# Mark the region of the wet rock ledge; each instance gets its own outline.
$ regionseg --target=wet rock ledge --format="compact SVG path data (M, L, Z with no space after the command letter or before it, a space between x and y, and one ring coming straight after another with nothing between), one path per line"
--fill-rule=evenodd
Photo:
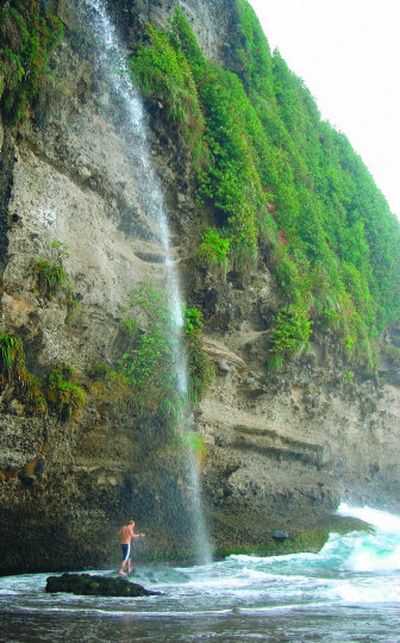
M149 590L138 584L126 580L122 578L110 578L87 574L73 574L65 573L60 576L51 576L47 578L46 593L70 593L80 595L135 597L144 596L160 595L161 592Z

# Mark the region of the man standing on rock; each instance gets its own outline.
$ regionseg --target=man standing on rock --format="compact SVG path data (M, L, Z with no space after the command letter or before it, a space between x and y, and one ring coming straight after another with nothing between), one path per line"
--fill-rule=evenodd
M130 554L131 552L131 544L133 539L136 538L144 537L144 533L138 534L134 533L135 522L132 520L130 520L118 530L120 541L122 553L122 560L120 565L119 574L124 575L132 571L132 566Z

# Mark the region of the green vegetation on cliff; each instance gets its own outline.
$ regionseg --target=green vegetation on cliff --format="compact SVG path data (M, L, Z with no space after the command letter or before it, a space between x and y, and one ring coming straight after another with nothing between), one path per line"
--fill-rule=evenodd
M27 369L25 361L25 353L22 341L18 336L6 334L0 334L0 392L10 387L16 396L28 405L33 412L44 413L47 409L47 404L38 379Z
M184 313L184 332L187 355L189 380L188 385L188 395L189 399L192 404L198 404L204 396L208 389L215 375L213 365L203 349L202 340L203 323L201 312L195 308L185 308Z
M182 339L176 325L171 316L166 293L141 282L131 293L129 304L124 309L125 318L123 322L126 332L126 351L118 361L118 367L126 382L131 388L137 413L143 417L156 417L170 428L177 426L185 409L186 402L197 404L205 392L213 376L212 367L202 348L202 321L201 314L196 308L186 308L183 312L184 333ZM188 365L187 400L185 388L178 380L180 374L184 372L184 364L179 363L182 354L186 354Z
M235 0L232 10L234 17L230 47L223 67L205 58L182 10L177 8L167 32L150 28L148 42L140 46L132 63L133 71L145 95L167 104L169 124L180 127L189 150L193 150L192 139L197 143L196 169L199 198L214 217L214 228L207 227L196 254L203 264L223 264L243 280L262 258L274 276L281 302L270 338L270 362L279 365L283 358L302 350L314 332L330 330L338 337L347 356L370 367L374 366L374 343L378 332L400 317L400 226L366 168L345 137L321 119L316 104L302 80L290 71L277 50L272 54L255 14L246 0Z
M66 421L76 417L78 413L85 405L87 401L87 396L83 389L78 385L76 371L70 366L65 364L54 367L49 373L45 384L27 368L24 344L19 336L2 333L0 337L0 391L3 405L11 402L15 398L21 402L29 413L40 414L54 412L61 421Z
M37 282L38 291L43 298L47 300L57 300L61 303L63 300L70 310L76 305L77 301L73 291L71 282L62 264L62 259L71 255L66 243L54 240L50 243L49 252L50 258L38 258L35 262L33 267Z
M32 103L38 96L42 79L49 71L48 65L55 48L61 39L63 32L63 26L60 20L51 10L51 2L44 4L36 0L5 0L0 9L0 110L7 122L15 124L28 112Z
M65 421L77 417L79 412L87 404L87 395L77 381L77 376L75 371L70 365L62 364L52 369L48 376L47 383L47 398L51 408L56 414L60 420Z
M227 269L229 264L228 258L230 249L230 238L224 238L217 229L208 227L205 231L196 252L196 258L198 265L206 267L213 267L220 270L225 275Z

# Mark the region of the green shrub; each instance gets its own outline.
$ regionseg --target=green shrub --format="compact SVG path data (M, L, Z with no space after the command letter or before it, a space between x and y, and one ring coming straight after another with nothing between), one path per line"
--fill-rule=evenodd
M275 352L269 352L267 356L266 363L266 368L267 372L272 373L278 371L282 368L284 359L283 354Z
M212 367L202 347L202 319L200 311L194 308L184 308L184 335L179 338L179 330L172 321L166 293L145 284L139 284L131 294L129 304L124 310L129 316L124 319L124 326L128 331L126 352L117 361L117 365L125 380L131 388L134 402L138 414L144 417L156 417L164 422L167 427L174 429L181 420L187 403L197 403L206 390L212 378ZM180 354L182 350L186 352L188 360L188 386L187 399L179 384L179 371L183 366L180 362Z
M271 332L270 337L268 369L280 367L280 359L275 356L283 357L289 357L299 352L307 346L311 336L311 322L308 317L306 311L300 306L291 304L278 310L275 320L275 324Z
M43 394L39 380L26 368L25 359L25 353L22 341L19 337L6 334L0 334L0 385L5 386L10 384L16 387L17 396L24 402L29 404L35 412L43 413L47 410L47 406L45 398Z
M204 396L209 388L215 376L214 366L204 350L202 342L203 325L201 312L195 308L185 308L184 313L184 325L188 363L189 385L188 397L191 403L198 404Z
M196 251L196 258L199 265L206 267L214 267L222 270L225 275L229 264L228 259L230 248L230 239L222 236L216 228L207 228Z
M45 298L50 300L56 297L59 288L65 288L69 283L68 278L62 266L54 261L46 259L38 259L34 265L34 270L37 276L39 292Z
M0 349L1 367L3 374L10 378L13 373L24 366L25 360L23 347L21 339L18 337L5 334L0 334Z
M184 331L186 337L198 337L201 335L203 328L202 314L201 311L194 307L189 308L185 306L183 311L184 325Z
M192 431L190 432L186 432L184 437L184 441L187 447L191 453L195 455L200 462L204 460L206 456L206 445L202 437L196 432Z
M75 304L75 299L70 280L62 265L62 259L71 255L67 246L64 242L54 241L50 244L51 259L40 258L35 261L34 266L34 271L36 275L39 293L47 300L58 299L63 296L70 308Z
M348 369L348 370L345 371L344 375L344 379L345 383L349 384L353 383L354 379L354 373L353 371Z
M209 149L210 163L207 169L200 177L200 194L202 198L212 203L219 214L219 218L229 234L232 263L236 270L244 274L254 267L257 259L257 214L260 208L267 208L266 200L257 170L257 162L247 130L251 108L246 98L242 87L236 76L208 62L200 86L200 96L206 119L206 141Z
M181 403L177 385L175 368L176 360L176 347L175 343L176 332L171 321L167 298L165 293L142 283L131 293L128 306L124 309L124 313L128 315L124 320L123 324L128 331L128 339L129 345L126 351L117 362L119 368L134 391L138 413L145 416L159 416L173 423L180 411Z
M84 390L77 384L75 370L67 365L62 365L54 368L48 376L47 383L47 399L50 405L50 408L54 410L60 420L66 421L72 418L77 418L79 411L87 404L87 396Z
M206 61L200 47L183 10L177 5L170 22L172 30L170 34L171 41L174 45L175 49L181 50L189 64L190 68L197 83L201 79L204 69Z
M98 402L117 403L130 403L132 396L132 389L125 374L120 370L108 364L100 362L94 365L90 374L90 382L89 387L90 393Z
M301 288L300 283L301 281L298 268L294 261L284 252L279 252L279 260L275 268L275 279L278 287L284 298L293 303L297 303L301 298Z

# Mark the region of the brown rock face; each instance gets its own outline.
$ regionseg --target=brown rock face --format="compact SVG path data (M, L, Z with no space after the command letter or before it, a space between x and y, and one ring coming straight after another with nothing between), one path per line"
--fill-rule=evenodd
M138 161L119 125L111 90L96 74L96 63L76 14L79 2L61 0L58 8L65 25L65 37L54 57L55 86L27 122L14 129L0 127L0 267L2 276L1 333L22 338L28 371L42 379L55 364L71 364L88 398L86 406L65 422L49 412L35 413L12 382L2 375L0 393L0 573L90 567L119 559L116 527L133 515L140 530L146 531L146 544L133 556L191 556L191 531L182 465L157 422L139 422L129 398L102 389L92 374L97 363L111 364L125 350L120 311L133 285L142 280L156 285L162 282L164 253L155 224L144 212L133 166ZM276 302L270 273L262 264L245 285L193 270L192 254L198 239L194 178L183 153L156 113L152 113L152 156L163 185L171 226L174 255L180 268L186 299L204 310L206 329L205 348L216 367L216 379L194 418L205 445L201 466L207 522L216 548L224 552L272 543L273 530L287 530L290 537L327 526L340 498L399 508L400 468L398 456L400 416L400 377L392 364L382 362L379 382L359 373L347 382L335 346L326 338L317 339L311 351L278 375L267 374L264 367L271 314ZM221 58L231 15L228 0L189 0L180 3L187 10L208 57ZM50 246L55 239L69 248L62 261L79 305L70 308L64 290L46 300L38 290L34 267L38 258L49 258ZM126 37L141 38L144 22L164 23L175 2L121 0L108 4Z

